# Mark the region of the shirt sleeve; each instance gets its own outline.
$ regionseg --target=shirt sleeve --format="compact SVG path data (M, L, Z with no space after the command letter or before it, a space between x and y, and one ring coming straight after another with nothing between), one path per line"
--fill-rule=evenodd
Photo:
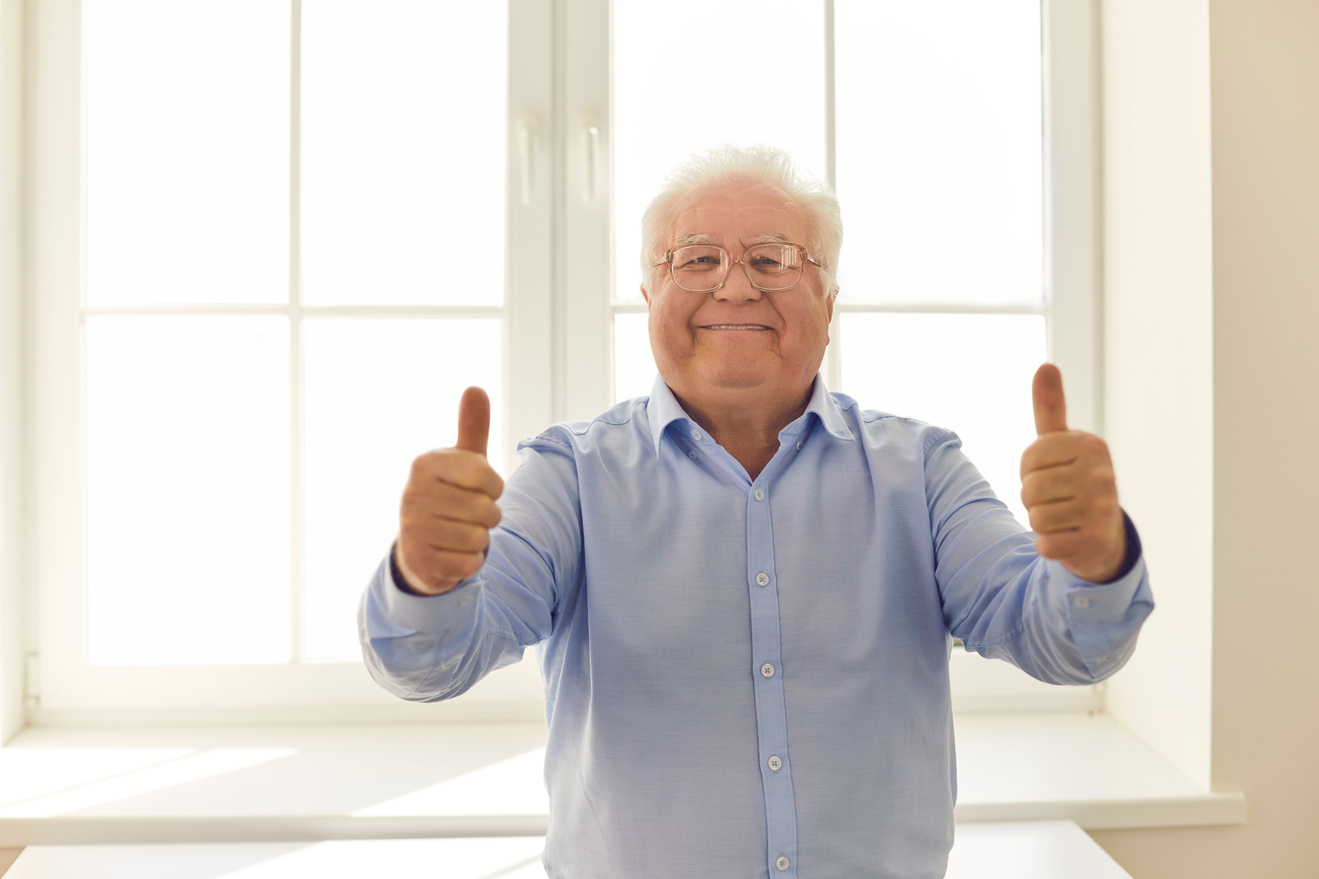
M1023 529L962 452L960 438L947 431L935 431L926 441L926 486L936 558L936 575L947 628L973 652L1011 662L1039 680L1061 684L1089 684L1109 677L1123 666L1134 650L1139 629L1154 607L1138 533L1124 513L1128 542L1136 555L1128 570L1113 583L1093 584L1075 577L1058 562L1041 558L1034 550L1034 534Z
M550 637L557 598L579 576L581 549L580 514L573 454L567 444L543 437L521 444L523 463L509 479L500 500L502 521L492 532L486 563L475 575L441 596L422 596L403 590L393 577L389 555L381 563L365 591L358 612L359 638L368 670L382 688L411 701L439 701L464 693L487 674L521 659L525 648Z

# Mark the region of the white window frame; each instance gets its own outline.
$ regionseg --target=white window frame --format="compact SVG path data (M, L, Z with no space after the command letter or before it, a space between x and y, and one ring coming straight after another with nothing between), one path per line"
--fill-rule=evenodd
M89 724L111 722L314 722L536 718L541 714L539 675L531 661L498 673L462 699L429 707L400 702L376 687L359 663L133 669L91 667L80 659L82 615L60 611L81 606L81 552L82 497L80 303L82 286L81 3L76 0L35 0L28 7L25 225L32 232L24 243L27 372L25 457L30 478L29 593L29 652L41 656L28 692L27 720L35 724ZM645 306L612 302L610 0L509 0L511 45L507 217L508 287L505 308L505 448L511 463L515 440L564 418L590 418L613 402L612 331L614 315L643 310ZM1097 10L1093 1L1044 0L1045 301L1039 309L1013 309L1046 315L1050 356L1067 375L1069 418L1077 428L1100 430L1098 144ZM1002 663L985 663L955 652L954 703L964 709L1097 708L1099 691L1045 688ZM833 165L832 42L826 43L828 158ZM973 309L915 309L839 304L836 315L860 311L969 311ZM824 366L826 382L838 387L840 355L832 345ZM297 117L294 113L292 186L296 195ZM831 39L833 0L822 0L827 33ZM299 0L293 0L295 69ZM12 650L0 658L12 666Z

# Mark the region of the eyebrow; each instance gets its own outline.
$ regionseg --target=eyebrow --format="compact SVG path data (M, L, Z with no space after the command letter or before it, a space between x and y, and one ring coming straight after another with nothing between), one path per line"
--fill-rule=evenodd
M698 244L715 245L715 239L707 234L700 233L678 236L674 241L674 246L682 246ZM766 234L755 237L748 242L748 246L767 243L792 243L785 236L777 234Z

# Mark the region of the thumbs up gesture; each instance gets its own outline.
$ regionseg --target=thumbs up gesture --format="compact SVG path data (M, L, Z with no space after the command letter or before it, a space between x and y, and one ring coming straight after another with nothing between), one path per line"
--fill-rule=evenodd
M1107 445L1099 436L1067 428L1065 399L1059 369L1049 363L1040 367L1033 380L1033 399L1037 438L1025 451L1021 460L1022 498L1032 529L1037 533L1036 550L1042 556L1059 561L1074 575L1089 582L1102 583L1116 579L1126 554L1126 542L1122 511L1118 503L1114 470Z
M503 480L486 459L490 417L490 400L483 389L474 386L464 391L459 408L458 438L456 446L425 453L415 459L400 504L400 529L396 549L396 563L412 590L434 596L452 590L460 581L475 574L484 562L484 553L489 544L489 531L499 523L502 514L495 502L502 492Z

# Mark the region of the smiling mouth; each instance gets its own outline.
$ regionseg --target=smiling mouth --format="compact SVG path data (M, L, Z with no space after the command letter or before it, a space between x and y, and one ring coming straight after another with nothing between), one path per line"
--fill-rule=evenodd
M704 325L700 328L710 330L768 330L768 327L761 325L735 325L724 324L720 325Z

